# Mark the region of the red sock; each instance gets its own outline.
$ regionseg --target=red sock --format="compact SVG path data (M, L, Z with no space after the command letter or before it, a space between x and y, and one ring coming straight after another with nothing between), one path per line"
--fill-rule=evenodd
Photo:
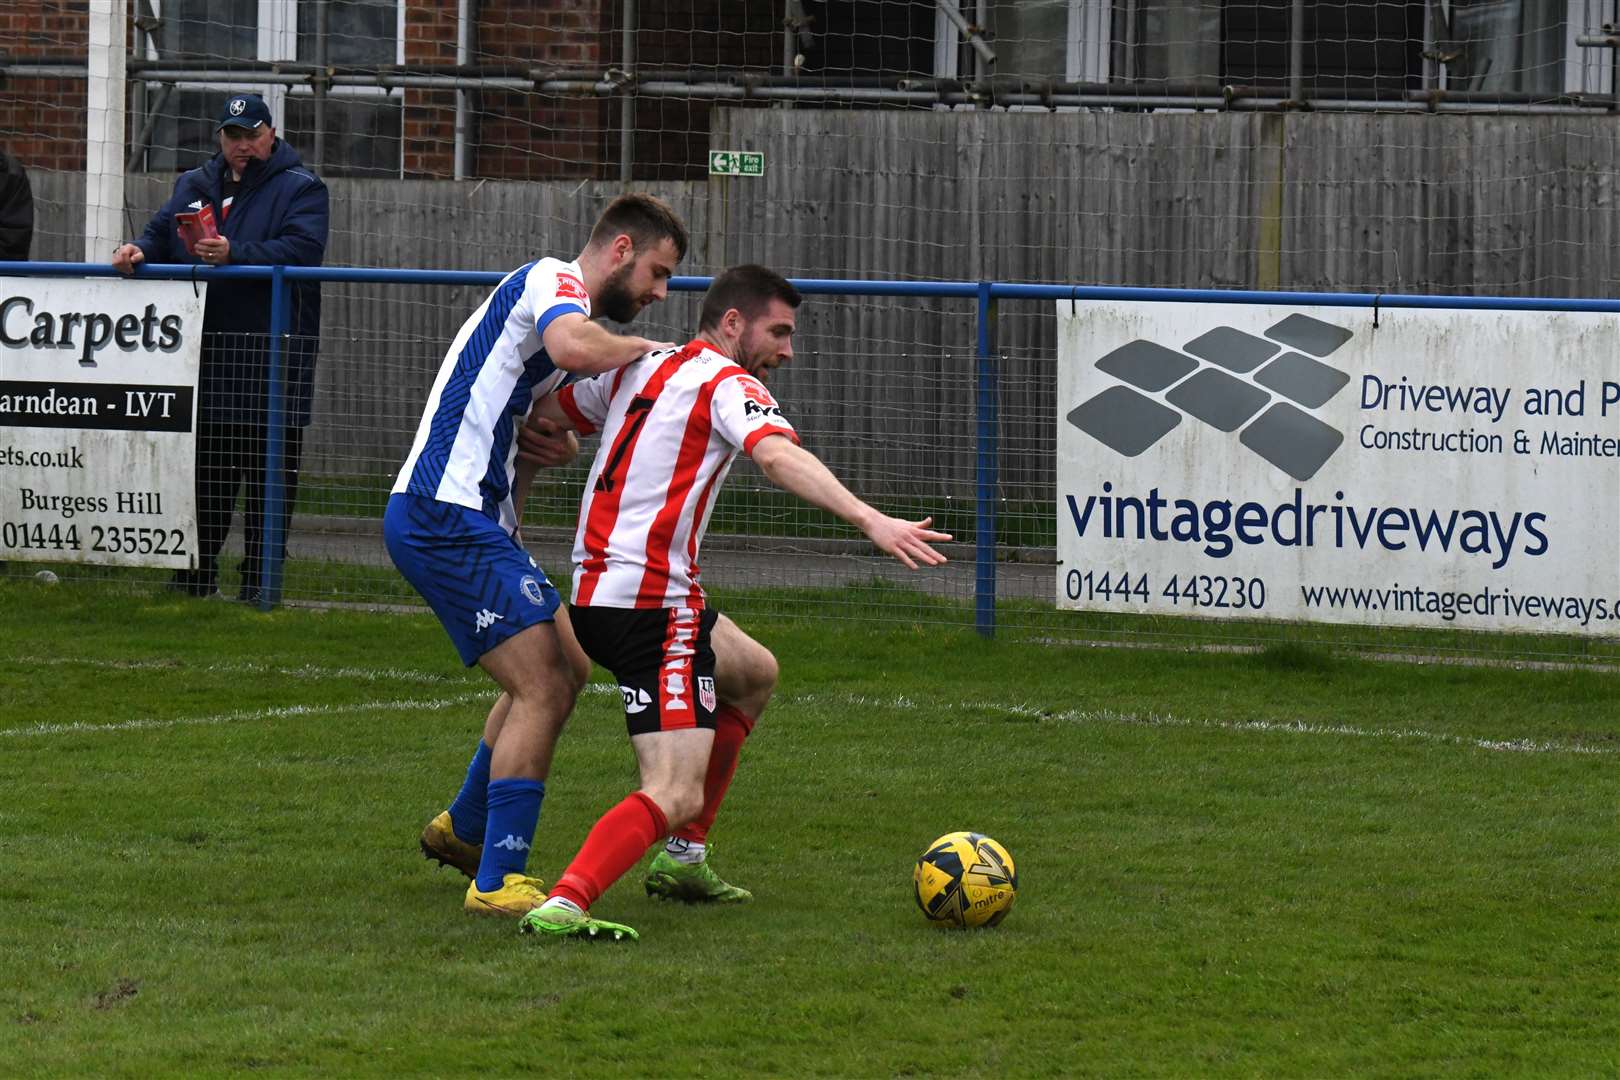
M652 799L637 790L601 817L549 895L566 898L587 911L601 894L636 863L653 843L666 833L667 817Z
M674 833L676 837L698 843L704 843L728 789L737 766L742 745L754 726L754 720L734 707L725 704L716 712L716 731L705 780L705 803L698 817Z

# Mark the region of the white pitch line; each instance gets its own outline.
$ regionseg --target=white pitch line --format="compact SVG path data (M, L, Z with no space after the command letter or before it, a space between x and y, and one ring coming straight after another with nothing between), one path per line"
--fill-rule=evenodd
M983 701L927 702L925 706L905 696L887 698L853 694L837 695L793 695L780 700L809 704L832 703L913 711L925 708L933 712L966 711L993 711L1015 716L1069 723L1218 730L1224 731L1368 738L1395 741L1405 740L1474 748L1496 752L1613 755L1620 750L1528 738L1482 739L1412 728L1362 728L1349 725L1291 721L1246 720L1230 721L1186 718L1163 714L1135 714L1106 710L1052 710L1031 704Z
M194 664L166 659L118 660L60 657L19 656L10 661L22 665L55 666L76 666L107 670L149 670L261 675L270 675L295 679L337 679L353 681L411 681L454 684L461 683L476 684L484 677L468 675L449 675L438 672L382 667L324 667L312 664L285 666L246 661Z
M57 666L78 666L106 670L140 670L276 676L299 680L327 679L372 682L422 682L471 687L487 686L492 696L497 690L480 671L458 674L397 668L343 667L326 667L310 664L287 666L244 661L194 664L168 659L119 660L59 657L19 656L8 660L20 665ZM590 694L618 694L617 687L606 684L588 684L581 693Z
M495 700L496 688L492 687L445 698L429 699L411 698L337 705L293 705L198 716L161 719L136 719L100 724L82 721L59 723L42 723L16 728L0 728L0 737L157 730L186 727L250 723L281 718L373 712L433 711L477 703L490 704ZM619 697L618 687L608 684L590 684L582 690L582 695Z
M865 694L788 694L777 698L774 706L833 704L854 707L868 706L905 711L987 711L1064 723L1192 729L1382 739L1474 748L1495 752L1596 755L1614 755L1619 750L1527 738L1481 739L1411 728L1363 728L1342 724L1263 720L1229 721L1186 718L1163 714L1136 714L1105 710L1052 710L1028 703L981 701L930 701L924 704L905 696L877 697ZM200 716L163 719L139 719L102 724L80 721L0 729L0 736L17 736L115 732L254 722L279 718L381 711L432 711L493 700L496 688L492 687L437 700L411 698L340 705L295 705ZM245 664L241 665L213 665L203 670L247 670L268 674L288 674L305 670ZM582 696L619 696L617 685L597 682L583 687ZM110 666L169 666L160 661L90 662ZM397 672L396 677L426 677L425 673ZM386 669L356 669L382 676ZM349 669L319 669L335 673Z
M362 702L343 705L296 705L230 712L203 716L160 719L138 719L102 724L79 721L60 723L42 723L13 729L0 729L0 735L9 737L39 735L106 733L168 729L182 727L248 723L284 718L371 712L434 711L479 702L487 703L493 699L488 691L438 699L404 699Z

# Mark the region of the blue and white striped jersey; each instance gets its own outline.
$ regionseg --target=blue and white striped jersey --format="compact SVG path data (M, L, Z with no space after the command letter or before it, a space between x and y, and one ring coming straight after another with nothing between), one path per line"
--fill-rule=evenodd
M578 263L545 258L512 271L463 325L451 345L436 378L411 449L392 489L478 510L510 531L518 524L510 496L516 450L514 427L527 414L532 402L566 382L567 373L555 367L544 348L542 334L557 316L574 311L590 317L590 301Z

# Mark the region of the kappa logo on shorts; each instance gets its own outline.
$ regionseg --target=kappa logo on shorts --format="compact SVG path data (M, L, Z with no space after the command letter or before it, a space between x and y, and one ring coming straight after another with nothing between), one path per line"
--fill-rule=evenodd
M544 602L543 591L537 579L531 575L527 575L520 581L520 588L526 598L537 606L543 606Z
M662 706L665 711L687 711L688 706L683 699L687 689L686 677L679 673L668 673L664 679L664 691L667 697Z
M1344 434L1311 413L1343 390L1351 376L1319 361L1349 341L1354 332L1302 314L1292 314L1265 330L1263 337L1223 325L1194 338L1179 351L1145 340L1135 340L1108 353L1094 366L1127 385L1113 385L1067 413L1067 421L1124 457L1136 457L1160 440L1179 424L1185 413L1223 432L1238 432L1242 444L1299 482L1309 480L1343 443Z
M619 685L623 700L625 713L632 715L644 712L652 702L650 695L643 689Z
M697 680L699 705L708 712L714 712L717 704L713 677L700 676Z
M481 610L475 615L474 628L475 633L482 633L497 621L503 620L503 616L486 608Z

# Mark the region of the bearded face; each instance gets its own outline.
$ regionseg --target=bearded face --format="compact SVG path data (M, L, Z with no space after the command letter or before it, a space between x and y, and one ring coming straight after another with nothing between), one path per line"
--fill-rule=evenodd
M622 324L631 322L643 307L652 300L651 293L637 297L631 281L636 262L632 260L611 273L604 282L595 299L593 314L604 317Z

